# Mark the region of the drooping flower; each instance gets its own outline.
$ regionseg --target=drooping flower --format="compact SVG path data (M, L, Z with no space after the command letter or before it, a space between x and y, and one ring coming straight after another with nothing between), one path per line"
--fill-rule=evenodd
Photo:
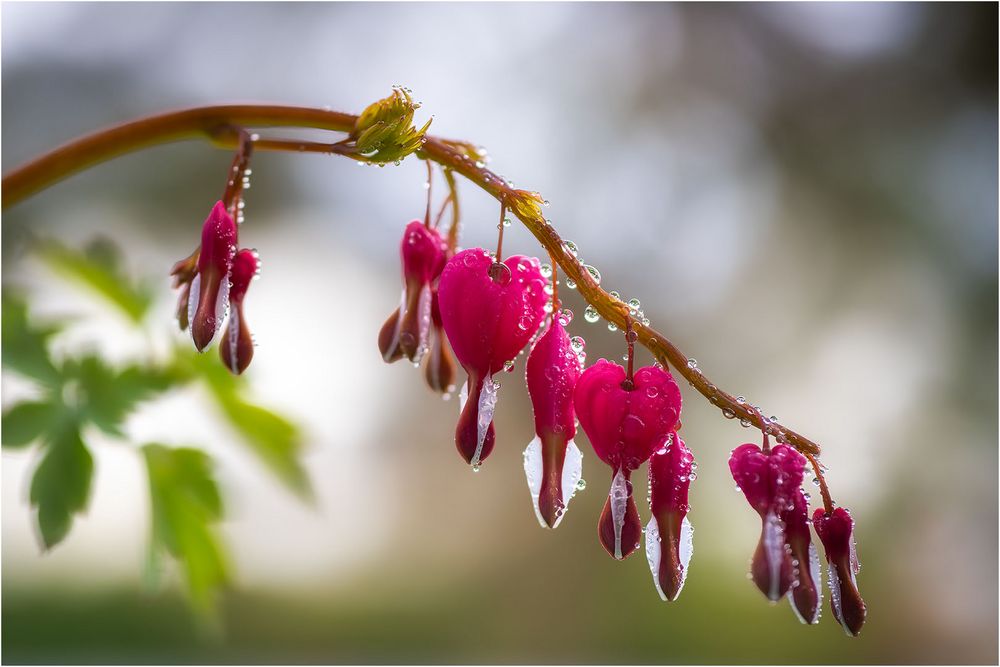
M391 314L380 331L378 342L384 360L391 363L404 357L415 363L419 362L428 349L432 302L432 282L439 276L446 261L447 246L436 230L427 227L420 220L414 220L406 226L400 246L400 254L402 267L403 289L400 306Z
M210 344L225 318L229 304L230 272L237 245L237 226L220 200L214 206L203 226L201 246L197 261L197 268L190 282L187 315L196 348L201 352Z
M455 388L456 376L456 366L449 348L441 319L436 286L432 291L432 297L430 341L430 348L425 369L425 378L428 385L432 390L445 396L449 395Z
M793 492L791 508L781 514L785 532L785 540L791 557L794 570L792 587L788 595L794 611L802 623L815 625L819 620L822 599L821 590L821 575L817 551L810 534L807 499L800 488Z
M675 601L682 590L688 571L688 566L693 550L693 530L687 515L689 510L688 497L689 487L695 476L693 455L675 431L668 439L665 446L656 452L649 460L649 499L652 516L646 528L646 552L656 588L663 600Z
M813 524L826 552L828 564L829 584L831 592L831 607L835 617L848 635L855 636L859 634L865 621L866 613L866 606L858 591L856 575L860 570L853 534L854 523L850 514L844 508L838 507L829 513L823 508L817 509L813 515Z
M581 373L581 361L572 347L570 338L559 316L555 316L531 348L526 365L526 381L533 408L536 436L524 451L524 467L537 518L543 527L555 528L560 522L582 476L582 455L573 439L576 433L574 405L574 390Z
M438 301L442 323L454 353L469 376L464 391L465 400L456 431L456 445L461 455L476 469L492 450L496 439L493 418L499 384L492 378L527 345L542 323L547 295L538 259L512 255L501 263L494 261L488 252L481 248L471 248L458 253L448 261L439 279Z
M766 453L754 444L744 444L734 450L728 463L734 479L752 507L762 518L762 533L751 563L752 580L770 601L778 601L791 589L795 575L792 559L786 544L786 532L784 515L794 504L795 494L800 494L806 458L790 446L779 444Z
M230 292L229 296L231 308L228 323L221 340L219 348L222 361L233 374L239 375L247 368L253 358L254 344L243 312L243 301L248 287L259 271L259 263L256 251L248 249L241 249L236 254L232 263Z
M602 359L582 373L575 390L574 405L581 424L599 458L612 468L612 484L598 526L600 541L609 554L618 559L624 559L638 547L641 525L632 493L631 473L664 444L676 426L681 408L681 392L669 372L654 366L639 369L630 383L626 383L626 370L615 363Z

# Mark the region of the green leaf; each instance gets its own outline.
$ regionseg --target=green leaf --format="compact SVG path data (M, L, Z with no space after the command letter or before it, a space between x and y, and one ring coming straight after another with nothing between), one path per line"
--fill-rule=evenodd
M21 402L3 414L2 421L2 443L5 448L19 448L24 447L39 439L48 429L58 414L58 409L49 402Z
M77 424L67 424L62 429L48 433L46 453L34 474L30 490L30 499L32 506L37 507L37 519L41 537L46 548L51 548L60 542L68 533L75 514L84 510L88 501L93 470L93 461L90 453L81 439Z
M107 433L119 437L123 436L121 425L138 404L172 387L176 381L176 377L166 370L136 365L130 365L121 370L112 369L96 356L88 356L81 359L68 361L63 369L68 380L67 393L83 418L90 421Z
M89 252L81 252L64 246L54 241L49 241L40 247L40 255L50 266L63 275L87 286L117 307L133 322L138 323L144 318L153 302L153 291L147 283L134 281L123 271L117 249L110 241L101 240L91 244Z
M41 326L29 320L27 304L22 295L5 289L2 294L2 323L0 327L2 331L2 360L3 366L51 387L61 383L61 375L51 360L47 347L47 340L59 330L55 326Z
M292 490L305 499L312 499L313 493L309 479L299 459L301 448L301 436L295 425L279 415L265 408L245 401L237 397L223 394L217 396L220 407L232 425L242 436L244 441L265 464Z
M176 356L177 369L173 372L181 377L187 374L199 377L206 383L222 413L240 435L242 440L275 475L290 489L305 500L313 500L313 490L308 476L300 460L303 448L302 434L292 422L273 411L243 399L244 379L230 374L214 355L199 354L193 351L179 350Z
M217 486L212 476L212 461L204 452L189 448L171 448L157 444L147 444L142 448L148 471L153 514L152 551L164 550L178 560L184 569L190 594L196 605L203 609L211 609L215 593L228 580L226 560L213 526L223 516L223 506Z

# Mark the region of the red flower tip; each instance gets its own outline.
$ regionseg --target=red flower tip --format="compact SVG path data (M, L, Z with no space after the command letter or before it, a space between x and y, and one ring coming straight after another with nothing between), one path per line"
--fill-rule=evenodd
M829 584L831 592L831 606L835 617L848 635L855 636L859 634L865 621L866 613L866 606L858 591L856 575L860 570L860 564L857 558L853 533L854 521L846 510L838 507L828 514L822 507L813 513L813 524L826 552L828 564Z
M259 272L259 263L256 251L242 248L236 255L232 263L231 284L229 295L231 309L228 323L219 348L222 361L231 372L238 375L245 371L252 359L254 348L253 339L245 320L243 309L243 301L250 283Z
M400 307L385 323L379 335L379 347L385 362L392 362L404 357L418 364L429 347L429 331L431 316L431 284L441 273L447 254L447 244L435 230L427 228L422 222L414 220L406 226L400 246L400 253L404 286Z
M447 262L439 278L438 301L442 323L454 353L468 375L462 412L456 431L456 445L465 460L476 469L492 450L495 438L493 418L499 384L492 378L524 348L538 329L544 317L544 307L547 297L538 259L515 255L497 265L483 248L472 248L458 253Z
M197 265L197 271L191 282L188 305L188 317L195 346L200 352L210 344L219 329L228 309L231 267L237 244L237 226L220 200L214 207L203 225L201 247Z
M436 289L432 294L432 322L430 350L425 370L425 378L428 385L432 390L447 397L455 389L456 375L456 365L450 352L441 320Z
M693 548L693 529L686 515L689 510L688 493L691 481L695 478L693 455L675 431L664 446L649 459L649 494L650 508L653 515L646 528L646 554L656 588L663 600L676 601L684 585Z
M555 528L562 519L582 477L582 455L573 440L576 432L573 398L576 383L581 373L581 362L562 323L553 320L533 345L526 362L526 380L533 408L536 436L524 451L524 467L537 518L543 527Z
M618 560L623 560L632 554L639 546L642 530L641 523L633 496L633 486L630 480L631 470L619 468L614 474L608 497L598 522L598 533L601 544L612 557Z

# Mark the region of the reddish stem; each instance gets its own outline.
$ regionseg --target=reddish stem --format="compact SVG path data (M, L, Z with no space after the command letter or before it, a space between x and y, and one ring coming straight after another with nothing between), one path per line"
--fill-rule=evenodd
M803 452L804 456L809 460L813 467L816 477L819 481L820 490L825 510L829 514L833 512L834 506L825 478L822 472L821 467L817 459L810 453Z
M627 345L627 372L626 379L622 384L623 389L630 391L634 388L634 375L633 371L634 359L634 342L637 337L633 329L633 321L630 315L625 315L625 337Z
M74 173L117 156L151 146L186 139L207 139L219 146L230 148L237 145L231 127L296 127L345 132L353 132L358 116L324 109L276 105L220 105L186 109L147 117L99 131L68 143L8 173L2 182L3 208L7 208ZM568 279L577 283L579 293L608 322L624 328L628 309L620 300L613 298L600 287L566 247L556 230L546 222L539 206L542 200L537 193L514 189L495 173L476 162L467 143L426 136L417 156L436 162L444 168L447 178L450 171L457 172L503 203L510 205L515 215L553 257ZM819 455L820 447L804 436L776 422L764 423L758 414L712 383L699 368L687 365L688 357L672 342L650 326L634 323L638 339L660 363L672 366L702 395L724 412L749 421L804 453ZM271 140L255 142L256 148L345 154L356 160L365 160L350 151L350 145ZM457 221L448 237L452 248L457 244ZM453 202L457 217L457 197Z

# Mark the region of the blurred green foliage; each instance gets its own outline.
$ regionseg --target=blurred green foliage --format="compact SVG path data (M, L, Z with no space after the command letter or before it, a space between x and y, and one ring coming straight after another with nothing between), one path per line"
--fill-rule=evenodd
M2 416L3 448L38 447L42 455L31 480L30 503L37 513L38 532L44 548L51 549L67 537L76 515L86 510L92 486L94 461L85 436L91 426L114 438L128 441L126 422L146 401L193 383L202 383L242 441L288 488L307 500L312 490L301 462L302 435L291 421L246 399L244 382L230 374L213 355L199 355L191 348L174 345L166 359L145 358L115 367L93 352L54 357L48 343L67 329L72 321L38 322L33 319L27 294L5 287L2 297L2 366L35 384L39 395L8 408ZM224 504L213 475L213 462L205 452L190 447L172 448L158 443L140 446L148 476L153 518L148 573L151 580L158 578L160 557L165 553L177 560L185 574L189 596L196 609L212 612L215 594L228 580L226 557L214 525L224 517ZM90 289L123 316L132 328L142 328L155 300L150 282L129 277L115 245L101 239L80 252L50 240L39 245L38 255L59 274Z

